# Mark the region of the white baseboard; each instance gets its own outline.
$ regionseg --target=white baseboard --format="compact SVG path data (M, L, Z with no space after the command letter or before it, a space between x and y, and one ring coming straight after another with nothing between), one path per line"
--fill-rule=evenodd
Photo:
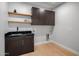
M79 52L76 51L63 45L53 40L48 41L54 43L67 50L70 51L75 54L79 56Z

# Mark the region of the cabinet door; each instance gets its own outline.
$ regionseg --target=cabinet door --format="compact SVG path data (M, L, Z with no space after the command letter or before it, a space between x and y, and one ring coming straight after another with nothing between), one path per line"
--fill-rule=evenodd
M40 13L40 22L39 20L40 24L41 25L46 25L46 21L45 17L46 19L45 12L46 11L41 11L41 9L39 15Z
M24 41L22 42L23 48L23 52L26 53L34 51L34 36L32 35L33 36L29 35L28 36L24 36Z
M40 23L40 15L39 8L32 7L32 25L39 25Z
M20 37L8 37L6 41L6 45L5 43L6 49L6 53L9 55L18 55L18 52L21 51L22 48L20 47L22 47L21 42L22 38Z
M45 14L43 15L45 15L46 25L55 25L55 13L56 12L52 11L45 10Z
M32 8L32 25L44 25L45 21L44 16L44 12L41 12L39 8L33 7Z

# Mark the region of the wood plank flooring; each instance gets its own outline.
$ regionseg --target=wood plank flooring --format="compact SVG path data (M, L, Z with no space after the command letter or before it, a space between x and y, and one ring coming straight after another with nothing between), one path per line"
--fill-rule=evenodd
M62 48L54 43L45 43L47 44L43 44L35 46L34 51L35 52L26 53L28 54L24 54L21 56L74 56L76 55L71 52Z

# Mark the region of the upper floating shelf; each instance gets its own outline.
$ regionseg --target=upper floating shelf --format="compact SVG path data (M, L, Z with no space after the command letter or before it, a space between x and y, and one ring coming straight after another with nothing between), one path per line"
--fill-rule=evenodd
M20 13L8 12L9 15L13 15L24 16L32 16L32 14L24 14Z

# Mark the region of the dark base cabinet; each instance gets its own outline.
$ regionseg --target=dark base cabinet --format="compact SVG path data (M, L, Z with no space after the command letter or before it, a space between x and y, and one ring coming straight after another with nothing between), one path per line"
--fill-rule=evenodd
M34 34L27 34L29 35L25 34L24 35L12 36L6 36L5 39L5 55L8 56L15 56L23 54L30 52L33 52L34 50Z

